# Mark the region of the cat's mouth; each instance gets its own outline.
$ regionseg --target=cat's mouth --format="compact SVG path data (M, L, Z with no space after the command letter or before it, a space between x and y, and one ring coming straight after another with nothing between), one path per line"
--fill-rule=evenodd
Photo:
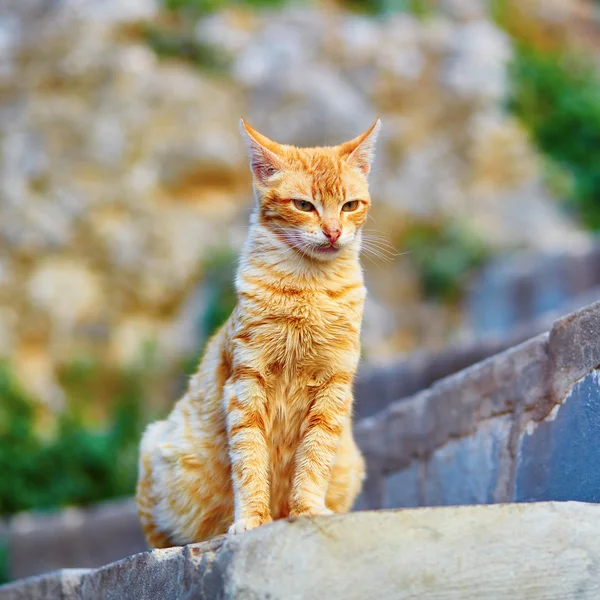
M314 251L320 254L334 254L338 252L339 252L340 248L333 245L326 245L322 246L318 246L314 247Z

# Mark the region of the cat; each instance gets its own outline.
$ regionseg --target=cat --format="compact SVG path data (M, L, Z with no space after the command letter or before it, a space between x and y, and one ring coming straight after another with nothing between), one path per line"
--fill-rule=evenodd
M205 353L187 391L166 420L148 425L141 442L136 503L147 542L155 548L198 542L223 533L238 534L279 518L328 514L350 510L365 478L365 463L352 435L351 414L353 399L352 385L360 354L360 331L366 291L360 262L361 232L371 203L367 181L381 120L352 140L333 147L303 148L278 144L256 131L242 119L240 127L248 147L256 204L236 278L237 304L229 319L207 344Z

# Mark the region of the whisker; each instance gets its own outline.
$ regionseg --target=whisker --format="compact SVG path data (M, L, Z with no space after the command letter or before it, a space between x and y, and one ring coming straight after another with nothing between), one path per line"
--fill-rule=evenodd
M376 266L377 266L377 264L369 255L365 253L366 254L361 254L361 258L363 257L367 259L373 264Z
M398 254L390 251L384 248L380 248L375 246L371 246L367 244L363 245L364 250L368 250L379 253L386 256L393 257L397 256Z
M367 239L375 240L384 242L388 244L393 245L388 239L387 237L382 234L363 233L363 237Z
M365 240L363 243L364 247L374 249L393 257L401 256L405 254L408 254L412 251L398 252L393 246L387 245L382 245L375 242L371 240Z

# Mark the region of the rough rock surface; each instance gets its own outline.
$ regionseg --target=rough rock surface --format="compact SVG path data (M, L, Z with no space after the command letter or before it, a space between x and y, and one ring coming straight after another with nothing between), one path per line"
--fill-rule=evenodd
M45 599L84 600L134 598L141 600L158 598L212 600L264 598L283 600L295 598L361 600L367 598L390 599L427 598L433 600L462 600L467 597L485 600L597 599L600 594L600 506L575 503L542 503L538 504L459 507L358 513L275 523L240 536L217 539L207 543L140 554L94 571L63 571L0 587L0 600Z
M56 384L56 365L82 355L125 366L138 360L145 344L155 342L166 361L187 355L197 345L199 305L191 315L185 312L186 300L202 279L203 263L220 246L225 230L251 196L249 175L236 125L241 108L235 89L181 63L161 63L149 47L122 29L155 16L157 5L151 0L95 2L55 2L10 0L3 3L1 24L11 33L0 84L0 335L0 356L10 356L22 381L33 395L60 406L61 394Z
M453 364L447 356L438 362L433 359L378 370L366 375L357 388L360 406L367 406L374 395L378 412L357 422L356 438L368 462L368 478L355 508L368 509L550 500L600 501L600 447L593 441L600 438L600 302L557 320L547 333L451 375L407 397L401 397L412 386L427 386L444 365ZM95 566L145 548L133 502L67 512L54 516L22 515L10 521L7 530L13 578L37 574L53 568ZM457 354L454 364L458 365L491 348L485 346Z
M161 25L154 0L96 1L4 0L0 24L0 356L11 356L21 380L32 394L60 407L63 397L57 381L57 366L83 355L120 366L136 360L147 341L156 343L159 357L168 363L194 350L203 297L195 292L203 281L204 264L218 246L238 247L245 228L230 225L238 219L245 220L250 201L250 177L236 123L241 113L281 142L304 144L336 143L362 130L380 113L385 125L373 178L374 227L392 246L401 246L406 225L416 218L441 222L456 218L498 250L518 244L533 248L578 246L581 237L542 187L535 153L521 128L502 111L511 43L472 2L446 2L441 13L425 21L401 12L387 21L306 7L251 15L234 9L201 19L194 30L197 41L224 60L225 69L218 76L178 60L159 60L139 33L140 24ZM408 257L399 257L389 266L364 259L371 293L365 320L365 356L380 357L415 345L441 345L454 323L453 314L433 304L423 304L415 269Z
M437 382L428 389L391 403L386 409L361 421L356 428L357 441L366 457L368 478L358 505L362 508L500 502L519 500L598 500L596 466L600 458L599 446L588 443L599 434L600 389L597 371L600 365L600 301L587 307L557 320L548 334L543 334Z
M11 518L4 537L0 528L0 542L7 542L9 549L9 570L12 580L69 567L85 568L96 567L121 559L125 556L146 550L147 546L138 517L135 502L131 500L107 503L90 508L69 508L54 514L47 515L31 513L24 513Z

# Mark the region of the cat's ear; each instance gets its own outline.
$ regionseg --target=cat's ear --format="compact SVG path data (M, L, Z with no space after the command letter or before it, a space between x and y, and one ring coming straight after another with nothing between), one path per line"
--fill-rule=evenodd
M263 184L271 177L282 170L284 166L278 155L281 151L280 145L264 136L247 124L243 118L240 121L240 130L248 149L251 170L256 179Z
M353 139L338 146L338 152L343 157L351 164L360 170L366 177L370 170L374 156L375 148L381 124L379 117L374 124L365 132Z

